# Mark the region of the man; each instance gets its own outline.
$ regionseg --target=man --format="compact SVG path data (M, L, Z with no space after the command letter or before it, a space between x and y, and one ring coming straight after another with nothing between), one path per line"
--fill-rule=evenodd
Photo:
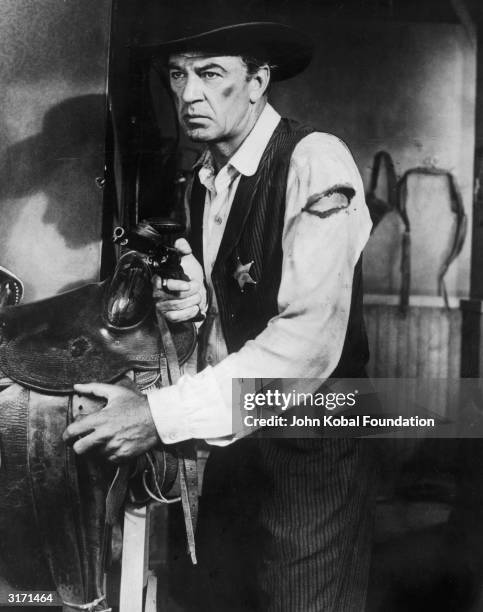
M207 440L214 448L208 463L199 526L200 563L206 591L200 609L232 610L363 611L369 563L371 508L371 473L362 444L356 440L242 438L246 433L232 414L232 378L313 378L364 376L368 348L362 319L361 253L372 226L364 200L362 181L348 150L337 138L281 118L266 99L270 79L286 79L306 68L312 51L303 34L277 23L238 24L162 44L150 50L157 61L165 59L179 120L189 139L208 145L196 169L189 197L190 229L189 242L179 241L190 282L156 279L154 293L158 307L171 322L194 319L203 308L203 285L198 262L202 262L209 300L206 320L200 331L200 357L204 369L194 376L183 376L177 385L144 396L115 386L94 384L78 385L76 391L103 396L109 401L102 411L68 427L66 435L78 453L95 449L115 462L143 452L161 442L169 444L193 438Z

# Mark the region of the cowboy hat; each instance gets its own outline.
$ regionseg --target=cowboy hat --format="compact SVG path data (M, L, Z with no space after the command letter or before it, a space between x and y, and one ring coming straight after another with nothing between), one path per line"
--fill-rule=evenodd
M250 22L229 25L206 31L192 34L166 41L153 42L139 45L140 50L151 58L166 58L170 55L189 52L205 52L210 54L247 56L268 63L272 69L272 79L278 81L290 78L303 71L310 63L313 53L313 45L308 36L289 26L273 22Z

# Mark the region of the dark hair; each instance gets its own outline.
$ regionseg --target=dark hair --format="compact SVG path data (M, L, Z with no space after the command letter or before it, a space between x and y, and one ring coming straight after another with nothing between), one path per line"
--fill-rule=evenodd
M276 65L271 65L268 61L253 57L249 56L241 56L242 60L246 66L247 70L247 80L249 80L257 73L259 69L266 65L270 68L270 72L276 69ZM267 88L264 93L266 96L270 88L271 81L269 81Z
M267 60L264 60L250 56L241 56L242 61L244 62L247 68L247 72L250 77L254 75L259 69L267 64L272 72L277 67L275 65L271 65Z

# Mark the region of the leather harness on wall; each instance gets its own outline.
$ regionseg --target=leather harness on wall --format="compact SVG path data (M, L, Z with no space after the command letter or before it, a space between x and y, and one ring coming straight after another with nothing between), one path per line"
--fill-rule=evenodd
M448 171L433 167L417 167L407 170L398 181L393 161L388 152L379 151L375 156L370 178L369 189L366 195L366 201L374 224L373 231L386 213L394 211L398 214L403 224L401 263L400 311L405 314L409 306L411 258L411 228L407 208L407 186L410 176L442 176L447 178L451 209L456 218L456 226L451 249L441 265L437 276L438 294L443 297L445 308L450 307L444 278L451 264L461 252L467 232L467 219L464 209L461 195L453 175ZM386 181L387 201L380 198L376 194L379 184L380 169L384 165L386 169Z

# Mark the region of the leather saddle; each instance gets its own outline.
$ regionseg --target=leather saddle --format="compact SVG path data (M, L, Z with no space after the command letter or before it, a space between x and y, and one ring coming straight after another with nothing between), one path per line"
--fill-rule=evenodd
M137 252L131 251L121 256L113 280L86 286L43 300L23 305L7 307L0 311L0 369L11 379L34 390L55 393L72 393L74 383L95 382L114 382L131 369L143 374L139 383L143 388L156 382L160 375L160 358L165 354L151 297L151 286L149 269ZM195 349L196 337L192 323L171 325L171 333L178 363L183 365Z
M141 390L174 383L179 375L179 367L192 355L196 342L196 332L193 323L170 325L155 310L152 299L151 270L144 253L129 251L121 255L111 280L92 284L34 303L6 307L0 310L0 368L5 376L0 398L0 539L2 546L3 574L15 588L57 589L65 612L82 609L99 612L108 610L103 587L103 575L108 565L111 533L126 498L143 504L152 499L163 502L181 500L187 528L188 543L192 542L197 506L197 483L187 475L190 470L196 472L196 455L191 448L162 447L116 469L92 457L79 457L62 442L62 432L78 415L103 408L100 400L79 399L73 392L74 383L94 381L136 385ZM124 375L129 372L133 382Z

